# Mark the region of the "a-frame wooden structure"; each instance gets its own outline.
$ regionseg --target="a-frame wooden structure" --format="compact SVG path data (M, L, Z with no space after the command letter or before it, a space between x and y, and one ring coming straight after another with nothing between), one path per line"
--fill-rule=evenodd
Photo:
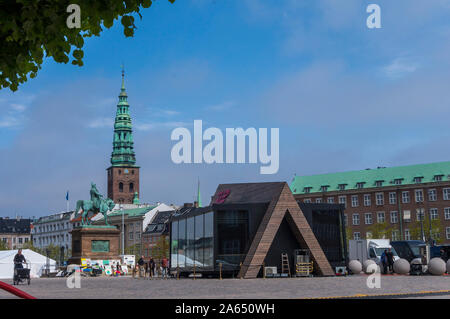
M283 219L285 217L294 235L302 248L309 249L314 263L314 267L321 276L334 276L335 274L326 257L304 215L294 197L287 183L283 183L276 183L280 186L274 194L272 199L254 237L239 274L239 278L256 278Z

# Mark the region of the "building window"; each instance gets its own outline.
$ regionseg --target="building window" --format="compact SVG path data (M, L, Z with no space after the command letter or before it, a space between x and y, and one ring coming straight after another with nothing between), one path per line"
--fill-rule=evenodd
M339 204L344 204L345 208L347 207L346 202L346 196L339 196L338 201L339 199Z
M383 211L381 212L377 212L377 222L380 223L384 223L385 221L385 212Z
M421 189L417 190L415 190L415 200L418 204L418 202L423 202L423 190Z
M325 186L321 186L321 190L322 192L326 192L329 186L323 185Z
M392 204L396 204L396 197L397 197L395 192L390 192L389 195L389 203Z
M348 224L348 215L346 214L344 214L344 225L347 226Z
M328 197L327 199L327 203L332 204L334 203L334 197Z
M133 232L129 232L129 240L133 240Z
M397 230L393 230L392 233L392 241L400 240L399 239L399 231Z
M135 184L131 183L129 185L129 192L132 193L134 192L134 185Z
M398 212L396 211L391 211L390 213L390 217L391 223L396 224L394 223L398 223Z
M434 220L438 219L438 209L436 208L431 208L430 211L430 217L433 221Z
M383 181L376 181L375 186L378 187L382 187Z
M404 222L411 222L411 211L409 210L404 210L403 213L403 218Z
M405 229L405 240L411 240L410 230L409 229Z
M322 198L316 198L315 201L317 203L322 203Z
M450 220L450 208L448 207L444 209L444 215L446 220Z
M370 194L364 194L364 206L371 206L371 199Z
M437 193L436 189L432 189L428 190L428 195L429 201L436 201L437 199Z
M119 192L123 192L123 184L121 181L119 184Z
M444 188L443 191L443 196L444 200L450 200L450 188Z
M339 184L338 187L339 190L341 191L345 190L346 184Z
M410 196L409 191L403 191L402 194L402 203L409 203L410 201Z
M382 193L376 193L376 205L380 206L383 205L384 205L384 194Z
M351 198L351 203L352 207L357 207L359 206L358 195L352 195Z
M450 227L446 227L446 239L450 239Z
M118 170L118 174L121 175L121 170Z
M424 213L423 209L418 209L416 213L416 217L417 221L423 221L424 219Z
M422 183L422 181L423 177L415 177L414 179L414 183Z
M360 232L354 232L353 235L354 240L360 240L361 238Z
M367 225L371 225L372 223L372 213L365 213L365 224Z
M305 187L304 189L304 193L310 193L311 189L311 187Z
M366 239L372 239L372 232L366 232Z
M395 179L394 182L395 185L401 185L402 183L402 179Z
M442 181L442 179L443 175L435 175L434 177L434 181L438 182L441 181Z
M359 182L356 184L357 188L358 189L362 189L364 186L364 182Z
M309 198L305 199L304 198L304 203L311 203L311 199Z
M357 213L352 215L352 219L353 225L359 225L360 223L359 214Z

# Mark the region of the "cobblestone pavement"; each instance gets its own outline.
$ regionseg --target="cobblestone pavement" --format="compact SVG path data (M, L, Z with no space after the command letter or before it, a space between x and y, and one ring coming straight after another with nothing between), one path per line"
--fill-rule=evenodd
M81 282L81 288L68 289L66 283L66 278L50 278L32 279L30 286L23 284L18 287L37 298L193 298L197 299L216 298L254 298L258 299L271 298L302 298L323 297L354 296L360 294L374 295L400 293L415 293L423 291L431 291L450 290L450 276L381 276L381 289L369 289L366 284L367 276L363 275L344 277L304 278L250 279L182 279L178 280L174 279L163 280L159 279L150 280L141 278L134 279L130 277L96 277L92 278L82 277ZM0 289L0 298L13 298L15 297ZM438 298L450 298L449 294L435 297ZM2 280L11 284L13 280Z

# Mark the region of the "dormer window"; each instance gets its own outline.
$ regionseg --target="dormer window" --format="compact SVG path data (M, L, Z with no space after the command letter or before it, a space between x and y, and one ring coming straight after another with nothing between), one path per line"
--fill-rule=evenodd
M329 186L325 185L323 185L322 187L321 185L321 190L322 192L326 192Z
M403 178L402 180L402 178L398 178L394 180L394 184L397 185L401 185L402 183Z
M338 187L339 190L341 191L345 190L346 184L339 184Z
M376 187L382 187L383 185L382 186L383 182L381 179L380 181L376 181L375 184Z
M311 187L305 187L304 189L304 193L310 193L311 189Z
M364 186L364 182L358 182L356 185L357 189L362 189Z
M435 175L434 177L434 181L438 182L443 180L443 175Z
M423 177L414 177L414 183L422 183Z

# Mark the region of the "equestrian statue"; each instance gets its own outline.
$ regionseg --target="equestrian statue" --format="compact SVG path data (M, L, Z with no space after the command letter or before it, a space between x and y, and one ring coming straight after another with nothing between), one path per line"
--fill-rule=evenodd
M92 224L88 217L89 212L92 212L94 214L101 213L104 217L106 225L109 225L107 217L107 212L113 209L115 205L113 201L108 198L104 199L97 189L96 184L91 182L91 187L90 194L91 200L77 200L76 210L77 214L82 209L81 222L82 226Z

